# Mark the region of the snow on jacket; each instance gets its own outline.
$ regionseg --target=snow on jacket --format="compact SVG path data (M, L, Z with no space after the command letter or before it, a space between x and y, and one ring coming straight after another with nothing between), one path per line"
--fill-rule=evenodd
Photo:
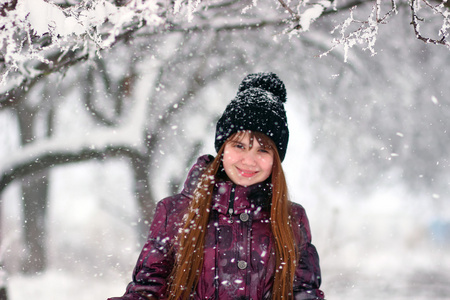
M273 237L270 226L270 184L262 183L248 187L238 186L229 181L219 181L215 186L210 219L207 229L204 251L204 262L198 285L193 299L271 299L271 293L275 268ZM202 156L192 168L181 193L164 199L158 203L147 241L139 257L133 273L133 281L128 285L124 296L108 300L131 300L164 299L167 288L167 278L174 266L174 253L170 250L174 242L174 239L183 223L182 218L188 207L200 175L207 165L212 160L212 156ZM294 229L294 233L301 242L299 246L300 256L294 279L294 299L323 299L325 294L320 290L321 276L317 251L311 243L310 229L305 210L299 204L291 203L292 214L298 224Z

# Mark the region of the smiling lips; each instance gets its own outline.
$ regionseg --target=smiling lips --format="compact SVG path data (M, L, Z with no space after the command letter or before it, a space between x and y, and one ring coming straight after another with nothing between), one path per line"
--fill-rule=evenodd
M237 167L236 168L238 171L240 175L240 176L249 178L252 177L258 173L257 171L244 170Z

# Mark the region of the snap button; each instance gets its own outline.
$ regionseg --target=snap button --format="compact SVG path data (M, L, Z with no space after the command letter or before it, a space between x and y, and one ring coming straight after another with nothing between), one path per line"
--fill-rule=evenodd
M238 268L242 270L247 268L247 262L242 260L240 261L238 261Z
M249 215L246 213L241 213L240 216L240 220L244 222L248 221L249 219Z

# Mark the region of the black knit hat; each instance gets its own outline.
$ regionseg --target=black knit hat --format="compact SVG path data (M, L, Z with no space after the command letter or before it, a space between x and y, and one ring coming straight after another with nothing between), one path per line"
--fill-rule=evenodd
M216 126L215 150L218 151L224 143L232 134L242 130L249 130L264 133L273 140L277 147L281 161L284 159L286 152L289 136L286 114L284 107L286 100L286 91L284 83L273 73L258 73L247 75L241 83L236 97L228 105Z

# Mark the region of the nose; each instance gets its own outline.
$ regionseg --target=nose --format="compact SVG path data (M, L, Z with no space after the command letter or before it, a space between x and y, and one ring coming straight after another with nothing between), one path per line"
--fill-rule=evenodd
M250 166L256 166L256 158L254 153L252 152L254 151L248 151L243 155L242 159L242 163L245 165Z

